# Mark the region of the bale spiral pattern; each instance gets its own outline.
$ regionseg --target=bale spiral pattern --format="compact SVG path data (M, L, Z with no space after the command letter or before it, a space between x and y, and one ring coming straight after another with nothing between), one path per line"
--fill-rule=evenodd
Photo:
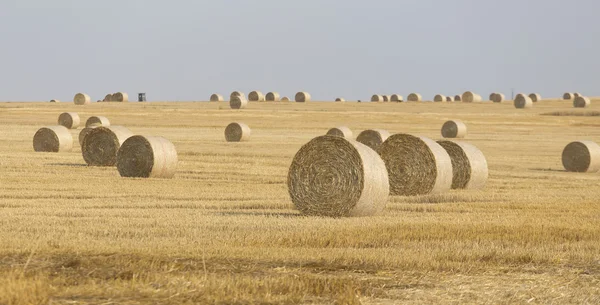
M85 161L89 166L114 166L117 161L117 154L120 147L124 142L126 140L133 135L130 130L122 126L112 126L108 127L97 127L92 129L83 139L82 154Z
M565 169L571 172L587 172L594 173L600 171L600 146L596 143L592 141L577 141L569 144L565 147L562 153L562 162Z
M357 141L376 151L377 151L381 144L387 140L390 135L388 131L380 129L373 129L369 130L365 130L359 134L356 140Z
M163 178L170 179L175 175L178 163L178 158L175 146L167 139L160 137L145 137L140 135L136 135L127 139L119 149L117 157L117 167L119 174L123 177L152 178Z
M35 134L33 138L33 146L35 152L67 152L72 150L73 145L73 141L72 136L70 132L66 127L60 125L58 126L50 126L39 129Z
M66 112L61 114L60 114L58 118L58 125L64 126L65 127L69 129L76 129L79 127L80 123L80 118L78 114L74 112Z
M487 181L489 173L486 159L482 152L476 147L467 143L461 142L445 141L444 140L436 142L444 148L449 155L451 160L453 173L452 184L452 189L480 189L484 187Z
M353 137L353 133L350 128L349 128L345 126L338 126L340 127L331 128L326 134L326 135L330 136L343 137L341 138L352 139Z
M228 125L225 130L224 134L227 142L234 142L249 141L251 134L251 129L247 125L243 123L233 122Z

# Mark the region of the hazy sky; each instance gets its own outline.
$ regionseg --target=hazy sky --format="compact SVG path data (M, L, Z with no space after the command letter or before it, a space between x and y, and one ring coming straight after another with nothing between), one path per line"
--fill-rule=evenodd
M149 100L207 100L210 94L216 92L227 95L233 90L277 91L292 98L296 91L309 91L315 100L330 100L340 96L349 99L367 99L374 93L407 95L415 90L430 100L435 93L454 94L470 89L486 96L494 90L510 95L511 87L517 92L538 92L545 96L558 96L567 91L577 91L590 96L600 95L600 23L597 18L600 7L599 0L372 0L368 1L346 0L254 0L171 1L155 0L0 0L0 100L48 100L54 98L70 101L76 92L87 92L95 101L110 92L125 91L134 99L138 92L146 92Z

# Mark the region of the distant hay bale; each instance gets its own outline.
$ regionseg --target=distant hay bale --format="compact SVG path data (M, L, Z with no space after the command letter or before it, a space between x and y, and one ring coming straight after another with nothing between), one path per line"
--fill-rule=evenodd
M210 102L223 102L224 100L223 96L219 94L212 94L210 97Z
M93 127L108 127L110 126L110 122L109 119L103 116L93 116L89 118L88 118L85 125L86 125L86 128Z
M241 96L232 96L230 102L230 108L233 109L243 109L247 107L248 103L248 102L245 97Z
M518 94L515 99L514 102L514 104L515 108L522 109L526 109L531 108L533 107L533 103L530 97L523 94Z
M249 93L248 97L248 101L253 102L260 102L265 101L265 98L262 92L258 91L253 91Z
M450 157L452 165L453 176L451 189L480 189L484 187L488 178L488 167L486 159L483 153L476 147L470 144L462 142L456 142L444 140L436 142L446 150Z
M446 101L449 102L454 102L454 100L452 96L446 96Z
M60 103L60 101L55 99L50 100L51 103Z
M384 100L382 95L378 95L376 94L372 96L370 101L373 102L383 102Z
M565 147L562 153L562 162L565 169L571 172L585 172L594 173L600 171L600 146L596 143L592 141L577 141L569 144Z
M383 102L389 102L390 100L390 96L388 95L382 95Z
M386 164L390 181L390 189L392 195L406 196L411 196L442 193L451 189L453 176L451 159L447 152L438 144L429 138L413 136L406 134L396 134L388 138L380 147L378 152Z
M535 103L542 100L541 95L536 93L532 93L530 94L529 95L530 99Z
M403 102L403 96L402 96L398 94L392 94L390 97L390 101L393 102Z
M77 93L74 97L74 101L75 105L86 105L91 104L91 99L89 95L82 93Z
M501 93L492 93L491 97L490 95L490 100L495 103L502 103L505 99L505 95Z
M460 95L455 95L454 100L455 101L459 102L462 101L462 96Z
M128 102L129 100L128 94L123 92L117 92L112 95L112 101L117 102Z
M434 102L442 102L446 101L446 96L439 94L438 94L434 96Z
M113 95L111 94L107 94L103 100L105 102L112 102L113 100Z
M67 152L72 150L73 144L73 139L69 129L61 125L57 126L52 126L44 127L38 130L35 134L33 138L33 147L35 152Z
M233 91L230 95L230 100L234 98L235 97L244 97L245 99L245 94L239 91Z
M82 154L85 161L89 166L114 166L117 161L117 154L121 146L129 137L133 136L132 132L128 129L122 126L111 126L109 127L97 127L92 129L84 138L82 146Z
M343 137L341 138L352 139L353 137L353 133L350 128L349 128L345 126L338 126L340 127L331 128L326 134L326 135L330 136Z
M422 96L418 93L412 93L408 95L407 100L409 102L418 102L422 101Z
M251 136L251 129L247 125L243 123L233 122L228 125L225 130L224 135L225 133L225 138L227 142L237 142L248 141Z
M494 98L497 93L491 93L489 96L489 100L492 101L494 101Z
M290 101L289 97L285 97L287 96L281 98L281 102L290 102Z
M343 98L337 98L336 97L335 102L344 102L347 101Z
M295 101L298 102L310 102L311 100L311 95L307 92L297 92L295 96Z
M586 108L591 104L591 100L587 97L579 96L580 97L576 97L573 102L573 106L576 108Z
M85 138L89 133L91 130L95 128L96 127L86 127L81 130L78 136L78 141L81 147L82 145L83 147L83 142Z
M577 93L573 93L573 98L576 98L582 96L581 94L576 92Z
M80 118L78 114L74 112L66 112L61 114L60 114L58 118L58 125L64 126L65 127L69 129L76 129L79 127L80 123Z
M326 136L320 136L305 144L296 154L289 169L287 182L289 194L294 205L302 214L313 216L344 217L355 217L376 215L384 209L389 197L389 183L385 165L377 153L358 142L338 137Z
M177 170L178 160L177 152L175 146L167 139L160 137L154 137L137 135L129 138L121 145L117 155L117 167L119 174L123 177L148 178L161 178L168 179L173 178Z
M280 94L276 92L268 92L265 97L266 101L280 102Z
M380 129L371 129L369 130L365 130L359 134L356 140L361 143L367 146L376 151L377 151L381 144L387 140L390 135L388 131Z
M563 99L566 100L573 100L575 98L573 94L573 93L568 92L563 94Z
M480 102L482 101L482 97L480 95L470 91L467 91L463 93L462 98L462 102L469 103Z
M451 120L444 123L441 130L442 136L445 138L464 138L467 134L467 128L465 124L460 120Z

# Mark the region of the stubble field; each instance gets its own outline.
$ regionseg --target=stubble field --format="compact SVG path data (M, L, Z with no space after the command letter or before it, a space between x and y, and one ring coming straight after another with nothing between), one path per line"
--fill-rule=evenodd
M600 111L600 100L585 110L574 111L570 102L554 100L536 103L533 109L518 110L510 103L252 103L243 111L230 110L227 103L94 103L88 106L76 106L71 103L0 103L0 304L78 304L305 303L328 304L464 303L600 304L600 174L565 173L560 158L563 147L575 140L600 141L600 116L557 116L540 114L558 111L563 114ZM293 207L287 191L286 178L293 156L304 143L338 125L348 125L356 135L364 129L376 128L439 139L441 125L448 119L463 119L470 131L465 141L477 146L487 157L491 177L483 191L454 191L439 196L391 197L382 216L338 219L301 216ZM87 167L76 139L79 131L73 129L74 149L68 153L33 153L32 138L39 127L54 125L60 112L77 111L83 121L93 115L105 115L113 125L125 125L135 134L164 136L176 145L180 161L175 179L122 179L115 168ZM251 142L226 143L222 131L232 121L244 122L252 128Z

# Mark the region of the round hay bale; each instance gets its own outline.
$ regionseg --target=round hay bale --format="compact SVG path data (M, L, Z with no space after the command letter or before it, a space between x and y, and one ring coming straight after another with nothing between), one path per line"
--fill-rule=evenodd
M594 173L600 171L600 146L596 143L592 141L578 141L567 144L562 153L562 162L565 169L571 172L587 172Z
M388 95L382 95L383 102L389 102L390 100L390 96Z
M391 195L410 196L442 193L450 190L452 183L452 165L450 157L446 151L438 144L429 138L423 137L419 137L406 134L396 134L388 138L380 147L378 152L386 164L390 181Z
M302 214L313 216L346 217L372 216L378 214L384 209L389 197L389 183L385 165L377 153L360 143L353 140L330 136L320 136L305 144L296 154L289 169L287 182L289 194L294 205Z
M541 95L536 93L532 93L528 95L530 96L529 97L534 103L542 100Z
M434 96L434 102L442 102L446 101L446 97L444 95L438 94Z
M390 135L388 131L380 129L372 129L370 130L365 130L359 134L356 140L357 141L367 146L376 151L378 150L382 143L386 141Z
M111 94L107 94L103 100L105 102L112 102L113 100L113 95Z
M467 91L463 93L462 98L462 102L469 103L477 102L481 102L482 101L482 97L478 94L474 93L470 91Z
M82 148L83 145L83 142L85 138L89 133L91 130L95 128L96 127L84 127L80 132L78 136L78 140L79 144Z
M441 130L442 136L445 138L464 138L467 134L467 128L465 124L460 120L451 120L444 123Z
M230 108L233 109L242 109L246 108L248 104L248 100L246 100L246 98L242 96L232 96L230 102Z
M583 96L581 94L576 92L577 93L573 93L573 99L578 97Z
M51 103L60 103L60 101L55 99L50 100Z
M454 100L452 96L447 96L446 99L447 102L454 102Z
M453 176L451 189L482 189L486 184L488 177L488 167L486 159L483 153L476 147L470 144L462 142L456 142L444 140L436 142L444 148L449 155L451 160Z
M77 105L86 105L91 104L91 99L89 95L82 93L77 93L74 97L74 103Z
M104 127L108 127L110 126L110 122L109 119L103 116L91 116L86 122L86 128L93 127L100 127L100 126Z
M232 97L244 97L245 99L245 94L239 91L233 91L230 95L230 100L234 98Z
M498 93L491 93L489 96L489 100L492 101L494 101L495 95Z
M177 170L178 160L177 152L175 146L167 139L160 137L146 137L139 135L128 138L122 145L117 154L117 167L119 174L123 177L152 178L164 178L168 179L173 178Z
M573 93L567 92L563 94L563 100L573 100L574 98L574 97Z
M247 125L243 123L233 122L228 125L225 130L224 135L225 133L225 138L227 142L237 142L248 141L251 136L251 129Z
M76 129L79 127L80 123L80 118L78 114L74 112L66 112L61 114L60 114L58 118L58 125L64 126L65 127L69 129Z
M336 97L335 102L345 102L347 101L343 98L337 98Z
M515 99L514 102L514 104L515 108L522 109L531 108L533 107L533 103L530 97L523 94L518 94Z
M588 97L578 96L580 97L576 97L573 102L573 106L576 108L584 108L588 107L591 103L591 101Z
M108 127L98 127L94 128L84 137L82 147L82 154L84 159L89 166L114 166L117 161L117 154L121 145L130 137L133 135L130 130L122 126L112 126Z
M219 94L212 94L210 97L210 102L223 102L224 100L223 96Z
M290 102L291 100L290 101L289 97L282 97L281 100L281 102Z
M265 97L266 101L280 102L280 94L276 92L268 92Z
M455 95L454 100L455 101L459 102L462 101L462 96L460 95Z
M326 135L330 136L343 137L341 138L352 139L353 137L353 133L350 128L349 128L345 126L338 126L340 127L331 128L326 134Z
M254 102L265 101L265 98L262 92L258 91L253 91L248 94L248 99L250 102Z
M128 96L128 94L123 92L117 92L112 95L112 100L115 102L127 102L129 101Z
M390 97L390 101L393 102L403 102L404 100L403 101L403 96L402 96L398 94L392 94Z
M309 93L305 92L297 92L295 96L295 101L298 102L310 102L311 100L311 96Z
M494 93L490 96L490 100L495 103L500 103L504 101L505 99L505 95L501 93Z
M52 126L44 127L38 130L35 134L33 138L33 147L35 152L67 152L72 150L73 144L73 139L69 129L61 125L57 126Z
M376 94L372 96L370 101L373 102L383 102L384 100L383 96L382 95L378 95Z
M418 102L422 101L422 96L418 93L412 93L408 95L407 100L407 101L412 102Z

